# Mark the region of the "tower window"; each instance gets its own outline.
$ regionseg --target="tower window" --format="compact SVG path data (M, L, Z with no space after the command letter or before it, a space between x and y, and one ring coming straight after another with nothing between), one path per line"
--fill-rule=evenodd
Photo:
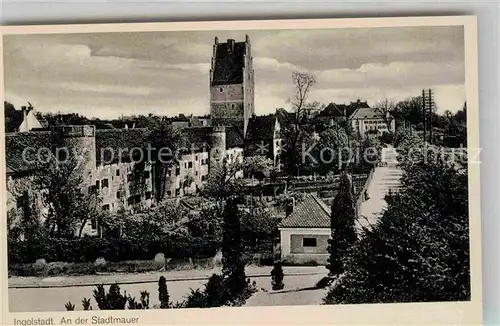
M220 88L219 91L222 92L223 92L223 88Z
M231 104L231 107L234 108L236 106L233 104Z

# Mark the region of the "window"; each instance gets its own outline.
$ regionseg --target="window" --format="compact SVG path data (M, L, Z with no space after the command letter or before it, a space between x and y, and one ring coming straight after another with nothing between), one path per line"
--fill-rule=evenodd
M303 247L316 247L317 245L317 239L315 238L303 238Z
M222 92L223 92L223 88L220 88L219 91Z
M119 191L117 192L116 193L116 198L119 199L121 198L121 192Z
M185 162L184 165L185 168L187 168L187 162Z
M172 194L173 193L169 190L168 192L167 190L167 196L171 196Z
M96 180L96 186L95 184L96 190L100 189L100 181L98 180Z
M97 230L97 222L95 218L92 218L91 221L91 226L92 230Z
M90 185L88 189L89 193L90 194L95 194L97 189L96 190L96 186L94 185L91 186Z
M176 176L180 175L180 168L178 168L180 167L176 168L176 175L175 173Z
M104 205L102 207L103 212L104 211L109 211L110 209L110 205L108 204Z
M116 176L120 176L120 171L118 168L116 171Z
M133 178L133 174L131 173L130 172L127 176L127 182L132 182Z
M144 174L144 178L146 179L150 178L150 171L145 171Z
M201 177L201 181L205 181L206 179L206 175L202 175Z
M169 177L171 176L171 172L169 169L166 174L167 174L168 178Z
M103 179L102 182L102 188L104 188L109 187L109 183L108 179Z
M177 197L178 196L180 195L180 189L176 189L175 193Z
M198 160L198 156L196 154L195 159L197 162Z
M193 163L191 162L192 161L188 162L188 168L192 168L193 167Z

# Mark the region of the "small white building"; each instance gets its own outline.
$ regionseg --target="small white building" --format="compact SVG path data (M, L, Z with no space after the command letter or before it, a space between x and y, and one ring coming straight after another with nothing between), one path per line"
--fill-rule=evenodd
M361 107L355 110L349 119L353 130L362 137L369 133L380 136L385 132L395 132L395 120L388 113L386 117L382 112L380 112L374 108L366 107Z
M320 199L316 195L308 194L304 200L296 206L293 210L282 222L279 226L280 235L281 257L282 261L289 263L301 264L313 261L321 265L326 265L328 257L328 241L331 236L330 221L331 211L329 207Z

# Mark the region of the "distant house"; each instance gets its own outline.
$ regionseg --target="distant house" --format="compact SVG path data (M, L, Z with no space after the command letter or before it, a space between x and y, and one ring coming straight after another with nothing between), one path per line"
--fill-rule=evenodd
M331 236L330 221L331 210L323 201L313 194L308 194L304 200L294 208L292 212L279 224L281 252L281 258L284 262L300 264L313 261L319 264L326 264L328 256L327 248L328 244L328 240Z
M6 126L7 124L6 132L28 132L34 130L41 129L45 127L44 122L37 119L35 112L32 106L26 107L27 106L22 106L21 110L11 110L6 116Z
M280 125L276 115L258 116L253 115L250 119L247 129L247 133L245 139L245 156L261 155L267 157L273 161L275 167L279 167L281 163L280 154L281 156L281 144Z
M352 105L341 104L337 104L332 102L325 107L318 115L319 120L324 122L331 126L341 121L346 121L355 111L357 107Z
M358 107L350 117L349 119L351 124L352 130L362 137L366 136L368 134L380 135L386 132L395 132L395 121L389 114L385 115L381 112L377 110L366 105L366 107Z

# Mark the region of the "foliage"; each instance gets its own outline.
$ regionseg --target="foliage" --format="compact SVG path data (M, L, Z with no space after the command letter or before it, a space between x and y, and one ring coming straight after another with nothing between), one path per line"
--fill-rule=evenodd
M216 204L220 206L222 205L225 199L235 194L241 193L244 187L241 179L237 177L238 173L242 170L242 165L237 159L230 163L229 164L225 158L220 165L215 167L209 171L208 177L203 188L202 193L205 197L215 199Z
M83 184L83 175L80 171L80 163L76 157L72 156L60 162L53 155L47 166L38 173L35 178L35 184L43 193L43 203L48 208L48 212L45 222L52 237L74 238L77 226L80 226L78 236L81 236L84 227L89 219L100 219L99 199L96 194L84 192L81 185Z
M273 238L277 235L278 225L282 219L276 217L272 214L271 207L262 201L257 200L254 205L253 212L247 214L243 214L241 221L241 226L242 238L245 248L252 248L252 250L260 252L264 250L263 246L267 249Z
M328 304L339 303L373 303L459 301L470 299L470 275L467 174L459 173L443 160L433 161L422 160L410 165L403 166L404 173L400 192L387 198L388 207L377 224L371 230L365 229L362 239L354 247L348 259L344 276L335 287L331 289L324 301Z
M161 202L165 196L167 177L167 172L171 167L179 165L177 160L183 152L182 148L187 148L185 146L186 140L182 132L173 127L171 123L165 118L153 121L153 123L149 127L151 131L149 137L148 141L151 147L151 159L153 163L152 171L153 175L154 195L157 202Z
M158 290L159 294L160 308L162 309L169 308L170 306L170 297L168 291L166 280L164 276L161 276L159 280L159 285Z
M284 275L282 265L280 261L274 263L274 266L271 272L272 282L272 289L275 290L280 290L284 288L284 282L283 284Z
M243 169L245 175L255 177L260 180L264 179L264 178L269 176L273 167L273 161L269 158L265 156L261 155L257 155L244 158Z
M347 256L348 250L353 246L356 241L355 218L355 204L352 180L352 175L344 174L341 179L339 185L338 192L334 199L331 216L331 239L329 239L328 249L329 255L327 268L329 269L329 276L336 276L342 274L344 270L344 262Z
M327 128L319 134L320 139L312 154L319 163L317 171L321 174L326 174L329 172L333 172L338 173L340 170L339 162L347 162L347 150L349 147L349 138L344 128L338 127L336 128Z
M241 223L241 215L239 211L234 198L230 198L226 202L223 214L223 234L222 251L223 273L226 277L232 275L234 272L239 271L239 267L244 263L242 260L242 253L243 249L242 246Z
M93 292L94 294L94 298L97 303L99 310L124 310L127 302L127 296L120 293L120 289L119 285L115 283L110 286L108 294L104 289L104 285L97 285Z

